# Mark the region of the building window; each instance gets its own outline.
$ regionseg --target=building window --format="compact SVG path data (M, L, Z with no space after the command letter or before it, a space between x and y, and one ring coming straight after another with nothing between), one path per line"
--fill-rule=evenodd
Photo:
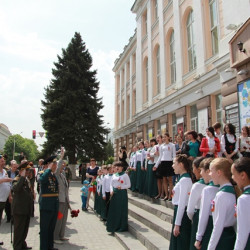
M147 103L148 99L148 59L146 59L145 66L145 98L146 96L145 100Z
M193 15L193 11L190 11L187 21L187 25L186 26L187 31L188 49L188 55L189 71L194 70L192 69L196 68L196 59L195 48L194 37L193 26L194 22Z
M160 47L157 48L156 59L157 75L157 94L161 93L160 92L161 86L161 79L160 64Z
M143 36L147 34L147 11L146 11L143 16L143 23L142 34Z
M176 114L172 114L172 137L174 140L176 133L177 135L177 121Z
M128 95L127 98L127 111L126 116L127 114L127 119L131 118L130 117L130 95Z
M171 84L175 83L176 81L176 70L175 53L175 44L174 35L174 31L173 31L170 38L170 60L171 76Z
M190 107L190 110L191 130L193 130L197 132L198 132L198 111L196 105L194 105Z
M222 98L221 94L217 95L216 96L216 122L221 122L219 123L223 124L222 113Z
M155 0L155 7L154 5L155 11L155 21L158 17L158 0Z
M218 53L218 25L217 8L217 4L216 0L209 0L210 18L210 24L212 44L212 53L213 55Z
M161 135L162 134L161 131L161 123L159 119L157 122L157 135Z

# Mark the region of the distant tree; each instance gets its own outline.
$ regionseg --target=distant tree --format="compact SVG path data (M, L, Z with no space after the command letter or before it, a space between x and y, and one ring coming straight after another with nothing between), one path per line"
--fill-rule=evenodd
M76 33L66 49L62 49L62 56L57 56L58 62L54 63L55 67L52 71L53 77L49 85L45 90L45 100L42 100L42 113L41 117L43 122L43 126L47 133L47 141L43 144L44 149L42 153L44 156L56 151L60 146L64 146L69 159L69 164L75 164L79 158L83 161L90 157L94 157L98 160L102 160L105 155L104 147L105 143L104 139L109 130L104 127L102 117L99 112L103 107L102 101L97 95L99 88L99 83L96 78L96 70L91 70L92 64L92 58L83 41L79 33Z
M105 147L105 151L107 158L110 157L114 157L114 151L113 144L110 139L109 140Z
M31 139L24 138L20 135L16 134L18 135L15 135L9 136L5 144L4 148L4 152L7 156L8 157L7 161L8 165L9 163L13 158L13 152L14 154L14 159L19 163L23 156L24 156L29 160L35 162L39 153L38 148L34 141ZM15 147L15 151L14 149Z

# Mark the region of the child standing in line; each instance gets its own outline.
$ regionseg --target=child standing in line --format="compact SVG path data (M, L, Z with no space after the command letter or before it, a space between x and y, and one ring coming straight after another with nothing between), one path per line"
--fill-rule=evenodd
M117 167L117 172L112 178L111 184L110 187L110 193L111 197L108 216L107 219L107 231L112 233L116 232L120 232L127 231L128 229L128 201L127 190L131 185L130 180L128 176L123 170L123 164L120 162L118 162L113 165Z
M107 166L105 165L103 165L102 168L102 174L100 178L101 178L100 187L98 195L100 198L99 197L100 205L100 216L102 221L106 221L106 203L104 199L102 198L103 182L108 172L107 170Z
M212 161L210 165L210 174L214 184L220 185L220 188L214 199L212 204L213 208L212 210L213 222L213 229L210 240L208 246L208 250L222 250L226 249L229 250L233 250L236 236L233 226L235 225L236 221L235 215L236 195L235 190L231 182L231 164L229 160L225 158L217 158Z
M86 208L88 194L89 184L89 183L86 179L83 183L83 188L82 186L81 191L82 207L82 211L88 211L87 206Z
M243 191L242 195L238 198L237 205L237 210L236 214L237 218L237 233L236 242L234 248L236 250L249 250L250 248L250 218L249 214L250 202L250 158L242 157L237 161L233 164L231 169L233 176L232 176L234 180L237 184L239 188Z
M110 200L110 188L111 182L113 175L113 170L111 165L107 166L107 168L108 174L106 174L103 180L102 187L102 197L105 202L106 208L106 212L105 217L107 218L109 208Z
M213 228L213 224L211 208L211 203L219 189L219 185L214 185L213 181L211 179L209 167L210 167L210 163L212 162L213 158L207 158L201 162L200 167L201 171L200 173L205 183L210 183L202 190L201 197L200 208L198 224L198 228L196 234L196 238L195 245L196 249L206 250L208 245Z
M101 212L100 209L100 201L101 197L100 195L101 179L102 171L100 168L97 173L96 183L97 187L97 192L95 196L94 209L99 216Z
M173 166L175 174L180 174L180 178L173 190L173 195L172 202L174 206L174 214L173 225L169 250L189 250L190 239L191 231L191 222L187 216L186 209L188 204L189 194L191 190L193 180L191 179L192 173L191 166L188 159L187 159L186 155L182 155L180 154L175 157L173 162Z
M194 246L198 224L200 207L201 197L202 190L206 187L206 184L200 173L201 171L200 166L205 158L203 157L197 157L193 162L193 172L195 176L198 181L194 183L191 190L187 208L187 214L189 218L192 222L192 227L190 243L190 249L196 250L195 246Z

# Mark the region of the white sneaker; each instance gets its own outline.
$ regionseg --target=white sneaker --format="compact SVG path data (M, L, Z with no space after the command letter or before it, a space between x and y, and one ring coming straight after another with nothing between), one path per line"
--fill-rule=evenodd
M60 240L54 240L54 243L57 244L63 244L64 242Z

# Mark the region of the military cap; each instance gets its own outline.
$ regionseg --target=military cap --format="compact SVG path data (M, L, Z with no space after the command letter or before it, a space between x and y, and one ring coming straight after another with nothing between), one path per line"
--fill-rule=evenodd
M18 169L17 167L18 170L28 169L32 166L30 166L28 161L25 162L19 165Z
M43 163L43 165L49 164L50 163L57 160L56 159L57 156L50 156L50 157L46 159Z

